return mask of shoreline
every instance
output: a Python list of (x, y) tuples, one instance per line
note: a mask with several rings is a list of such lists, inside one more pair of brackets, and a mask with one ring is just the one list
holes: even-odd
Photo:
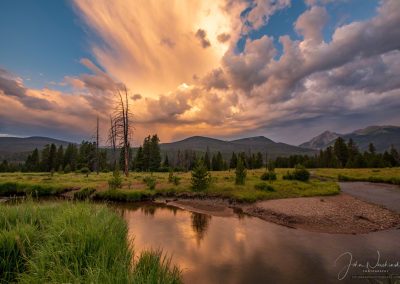
[[(339, 195), (323, 197), (305, 197), (260, 201), (252, 204), (238, 203), (234, 203), (218, 198), (198, 199), (194, 198), (188, 199), (187, 198), (161, 199), (154, 201), (157, 203), (167, 204), (182, 209), (213, 216), (224, 217), (234, 217), (239, 213), (244, 214), (293, 229), (300, 229), (312, 232), (335, 234), (364, 234), (379, 231), (394, 229), (400, 229), (400, 214), (378, 205), (363, 201), (341, 192)], [(353, 210), (357, 207), (357, 211)]]

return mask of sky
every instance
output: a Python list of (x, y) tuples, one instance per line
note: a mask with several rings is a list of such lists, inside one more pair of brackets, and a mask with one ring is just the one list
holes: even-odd
[(157, 133), (163, 143), (197, 135), (226, 139), (263, 135), (276, 141), (299, 144), (326, 130), (345, 133), (371, 125), (400, 125), (400, 1), (396, 0), (179, 0), (75, 0), (65, 1), (41, 0), (37, 1), (2, 0), (0, 7), (0, 136), (47, 136), (76, 142), (93, 138), (97, 115), (100, 119), (101, 142), (106, 143), (110, 115), (115, 107), (118, 89), (126, 85), (133, 114), (134, 132), (131, 143), (138, 146), (146, 135)]

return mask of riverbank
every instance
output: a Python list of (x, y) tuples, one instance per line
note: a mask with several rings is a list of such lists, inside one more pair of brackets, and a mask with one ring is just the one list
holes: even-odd
[(161, 201), (182, 209), (215, 216), (229, 217), (233, 216), (239, 212), (271, 222), (295, 229), (301, 229), (314, 232), (338, 234), (360, 234), (396, 228), (400, 228), (400, 215), (394, 212), (377, 205), (368, 203), (357, 199), (346, 194), (341, 194), (336, 196), (295, 198), (261, 201), (252, 204), (234, 203), (233, 204), (220, 199), (165, 200)]
[[(122, 177), (121, 187), (117, 189), (109, 189), (108, 181), (112, 178), (112, 173), (91, 174), (87, 177), (79, 173), (64, 174), (60, 173), (49, 174), (45, 173), (8, 173), (0, 174), (0, 196), (19, 196), (30, 195), (34, 197), (39, 196), (62, 196), (67, 198), (103, 200), (108, 201), (128, 202), (137, 201), (147, 201), (162, 197), (191, 198), (205, 198), (209, 197), (226, 199), (235, 202), (252, 202), (263, 200), (298, 197), (335, 195), (339, 193), (339, 187), (335, 181), (322, 181), (314, 178), (307, 182), (291, 180), (283, 180), (283, 176), (288, 169), (277, 169), (277, 180), (271, 183), (262, 180), (261, 177), (265, 171), (263, 168), (259, 170), (248, 170), (245, 185), (235, 185), (235, 171), (211, 172), (212, 182), (206, 190), (199, 192), (192, 189), (190, 172), (184, 172), (174, 173), (178, 182), (170, 182), (169, 173), (130, 173), (129, 177)], [(154, 188), (148, 185), (147, 180), (153, 180)]]
[(171, 266), (167, 260), (159, 251), (146, 251), (137, 257), (133, 257), (133, 252), (127, 238), (127, 225), (119, 215), (105, 206), (86, 203), (55, 202), (37, 203), (28, 201), (14, 205), (0, 204), (0, 280), (8, 282), (35, 283), (175, 283), (181, 283), (179, 270), (175, 267)]

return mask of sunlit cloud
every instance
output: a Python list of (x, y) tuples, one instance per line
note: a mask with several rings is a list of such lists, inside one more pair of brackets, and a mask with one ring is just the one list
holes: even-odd
[[(16, 124), (20, 123), (59, 127), (70, 132), (85, 133), (85, 122), (99, 115), (104, 129), (107, 124), (116, 90), (123, 85), (127, 86), (134, 112), (135, 136), (134, 144), (138, 144), (148, 133), (159, 133), (163, 142), (192, 135), (204, 135), (228, 137), (267, 132), (277, 127), (288, 127), (332, 117), (340, 124), (354, 114), (361, 118), (372, 112), (378, 122), (387, 121), (395, 108), (399, 106), (400, 86), (398, 79), (400, 75), (400, 2), (395, 0), (382, 1), (375, 17), (362, 21), (354, 21), (334, 29), (330, 42), (326, 41), (323, 33), (330, 11), (324, 6), (328, 1), (307, 1), (307, 9), (293, 23), (293, 31), (300, 37), (296, 38), (283, 34), (278, 39), (266, 34), (251, 38), (248, 34), (268, 25), (270, 19), (275, 13), (292, 5), (291, 1), (234, 1), (230, 0), (206, 1), (126, 1), (73, 1), (74, 10), (88, 30), (92, 60), (83, 57), (79, 62), (88, 69), (86, 73), (66, 75), (61, 85), (70, 87), (70, 91), (57, 91), (49, 89), (33, 89), (26, 87), (22, 79), (5, 70), (0, 70), (0, 102), (19, 112), (24, 112), (30, 119), (25, 122), (9, 109), (0, 111), (4, 124)], [(243, 48), (238, 48), (239, 39), (243, 44)], [(283, 47), (280, 51), (275, 41)]]

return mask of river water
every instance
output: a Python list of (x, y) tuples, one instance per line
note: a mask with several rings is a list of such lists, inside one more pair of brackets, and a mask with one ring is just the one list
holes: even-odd
[[(384, 277), (400, 275), (400, 230), (384, 231), (358, 235), (325, 234), (287, 228), (255, 218), (238, 214), (234, 217), (219, 217), (196, 213), (165, 205), (147, 204), (133, 204), (131, 205), (118, 205), (119, 210), (127, 222), (130, 236), (134, 238), (134, 247), (137, 254), (142, 250), (162, 248), (164, 253), (172, 258), (172, 262), (181, 268), (184, 282), (192, 284), (199, 283), (379, 283), (374, 280), (366, 280), (365, 277)], [(381, 283), (400, 283), (400, 277), (396, 280), (380, 279)], [(367, 262), (376, 268), (371, 271), (366, 271)]]

